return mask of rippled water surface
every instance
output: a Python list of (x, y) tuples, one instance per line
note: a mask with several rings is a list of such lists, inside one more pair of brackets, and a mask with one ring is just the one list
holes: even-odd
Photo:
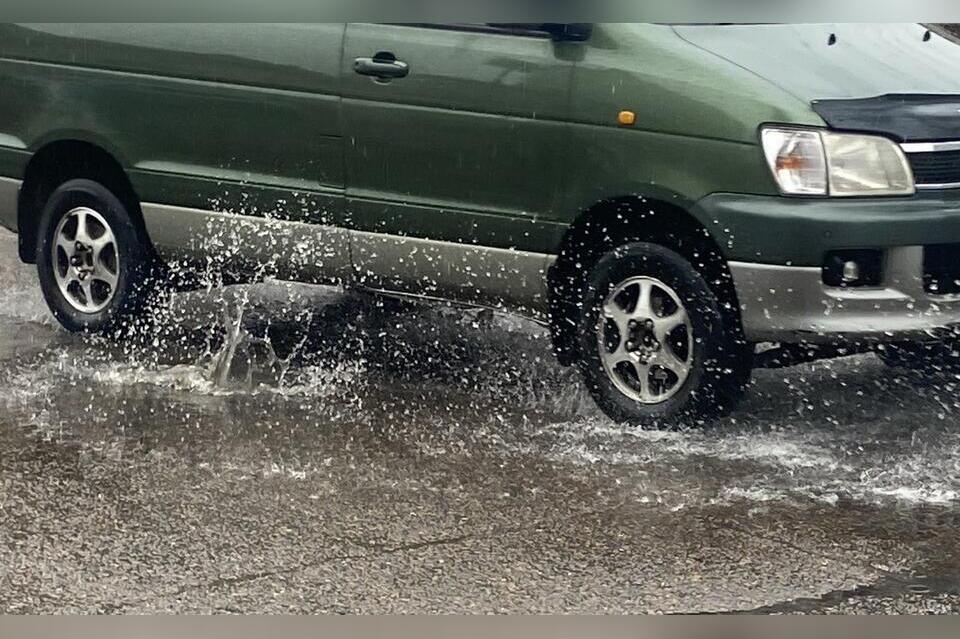
[[(884, 574), (924, 574), (929, 563), (918, 549), (917, 524), (937, 517), (936, 530), (953, 532), (952, 515), (960, 499), (960, 436), (956, 377), (891, 371), (871, 355), (756, 373), (754, 388), (739, 411), (720, 423), (668, 432), (646, 431), (614, 425), (595, 409), (573, 370), (555, 364), (544, 328), (513, 316), (431, 306), (400, 307), (332, 290), (278, 283), (178, 295), (164, 313), (159, 330), (117, 342), (68, 335), (55, 326), (43, 304), (32, 268), (15, 262), (15, 237), (0, 236), (0, 449), (7, 460), (52, 459), (75, 470), (84, 486), (142, 468), (184, 476), (181, 499), (187, 502), (206, 481), (278, 481), (304, 501), (350, 505), (359, 490), (424, 494), (451, 502), (431, 517), (496, 518), (496, 499), (507, 499), (513, 517), (539, 517), (562, 502), (617, 509), (622, 504), (680, 527), (685, 513), (716, 513), (737, 522), (768, 516), (767, 531), (807, 517), (821, 533), (806, 535), (806, 553), (821, 547), (817, 534), (842, 544), (848, 533), (831, 529), (823, 521), (893, 520), (893, 530), (864, 544), (863, 564)], [(736, 598), (718, 608), (750, 608), (870, 583), (874, 577), (850, 576), (836, 584), (780, 593), (770, 584), (767, 596)], [(4, 466), (3, 498), (10, 523), (24, 469)], [(542, 599), (529, 609), (559, 610)], [(351, 504), (352, 512), (364, 510), (368, 496)], [(678, 536), (708, 534), (681, 528)], [(567, 602), (566, 609), (597, 610)]]

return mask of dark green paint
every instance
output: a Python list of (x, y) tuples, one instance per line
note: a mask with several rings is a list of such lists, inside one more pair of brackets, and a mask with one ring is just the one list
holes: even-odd
[[(883, 37), (897, 45), (896, 78), (877, 71), (876, 29), (842, 26), (839, 45), (828, 49), (825, 26), (676, 27), (645, 24), (596, 24), (587, 42), (560, 42), (533, 34), (500, 34), (412, 25), (338, 24), (6, 24), (0, 30), (0, 175), (21, 178), (29, 154), (56, 140), (79, 139), (99, 145), (123, 163), (142, 201), (342, 226), (359, 230), (554, 254), (569, 224), (597, 202), (630, 196), (662, 199), (694, 212), (732, 259), (813, 264), (836, 241), (879, 245), (894, 239), (928, 242), (927, 232), (960, 240), (954, 222), (926, 231), (916, 220), (946, 219), (950, 209), (921, 197), (881, 201), (798, 201), (779, 198), (757, 142), (757, 126), (767, 122), (823, 125), (809, 105), (812, 98), (836, 97), (846, 81), (857, 96), (912, 89), (936, 91), (944, 85), (929, 50), (906, 52), (919, 27), (883, 27)], [(353, 60), (388, 50), (410, 66), (409, 76), (383, 83), (353, 72)], [(635, 127), (620, 127), (615, 120), (623, 108), (638, 114)], [(781, 55), (792, 61), (789, 72), (773, 61)]]
[(953, 191), (922, 192), (910, 198), (814, 199), (715, 194), (700, 201), (693, 210), (702, 220), (718, 220), (706, 226), (726, 250), (729, 260), (800, 266), (821, 266), (825, 252), (836, 249), (868, 247), (883, 248), (954, 242), (960, 240), (960, 193)]
[(173, 175), (157, 172), (133, 170), (129, 174), (134, 188), (143, 201), (196, 209), (327, 225), (337, 225), (341, 220), (343, 201), (342, 191), (333, 189), (319, 190), (295, 190), (257, 184), (228, 182), (217, 180)]
[[(102, 146), (130, 170), (141, 199), (180, 205), (198, 204), (205, 209), (242, 188), (257, 199), (261, 190), (282, 189), (292, 205), (288, 215), (298, 215), (293, 192), (343, 188), (342, 127), (340, 119), (339, 70), (343, 25), (179, 24), (73, 25), (5, 25), (0, 28), (0, 85), (5, 88), (0, 104), (0, 134), (19, 139), (32, 151), (60, 139), (80, 139)], [(327, 203), (338, 217), (343, 198)], [(303, 219), (314, 219), (317, 213), (307, 212)]]

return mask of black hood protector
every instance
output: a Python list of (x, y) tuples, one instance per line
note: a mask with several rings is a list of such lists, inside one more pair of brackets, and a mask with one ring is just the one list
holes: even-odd
[(960, 140), (960, 95), (947, 95), (890, 94), (876, 97), (861, 99), (844, 99), (816, 100), (812, 102), (812, 109), (832, 128), (844, 130), (884, 134), (902, 142), (925, 141)]

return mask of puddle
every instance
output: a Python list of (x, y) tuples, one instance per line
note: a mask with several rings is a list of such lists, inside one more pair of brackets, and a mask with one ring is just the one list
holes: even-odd
[[(885, 614), (898, 614), (898, 606), (910, 606), (910, 614), (917, 614), (918, 610), (931, 605), (935, 607), (940, 599), (960, 595), (960, 580), (954, 575), (926, 575), (918, 576), (889, 574), (873, 584), (861, 585), (851, 589), (832, 591), (819, 597), (803, 598), (730, 614), (848, 614), (852, 613)], [(929, 610), (930, 613), (954, 612), (953, 602), (945, 601), (942, 610)]]
[[(574, 371), (554, 362), (544, 328), (509, 315), (416, 305), (399, 314), (336, 290), (276, 283), (176, 296), (154, 332), (123, 343), (67, 335), (54, 326), (42, 304), (32, 268), (11, 262), (16, 240), (4, 234), (0, 246), (0, 377), (6, 389), (0, 398), (7, 420), (53, 437), (84, 439), (83, 429), (98, 425), (101, 439), (131, 437), (131, 429), (187, 428), (191, 425), (271, 441), (270, 430), (298, 433), (298, 443), (344, 428), (362, 445), (400, 447), (409, 454), (439, 459), (483, 454), (535, 458), (593, 476), (603, 474), (640, 500), (682, 507), (740, 503), (804, 502), (831, 505), (853, 502), (954, 507), (960, 499), (960, 422), (955, 415), (960, 381), (950, 376), (929, 380), (889, 370), (871, 355), (757, 373), (754, 388), (740, 411), (716, 425), (669, 432), (625, 428), (609, 422), (597, 412)], [(270, 445), (291, 446), (286, 439)]]

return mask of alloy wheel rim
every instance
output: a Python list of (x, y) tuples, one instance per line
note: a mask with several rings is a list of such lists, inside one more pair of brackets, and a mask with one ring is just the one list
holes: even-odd
[(119, 277), (119, 251), (114, 233), (101, 213), (87, 207), (78, 207), (67, 212), (60, 221), (55, 230), (52, 251), (54, 274), (61, 295), (75, 310), (89, 314), (97, 313), (107, 307), (115, 296)]
[(660, 404), (670, 399), (682, 389), (692, 370), (694, 351), (694, 337), (689, 315), (677, 293), (661, 281), (647, 276), (637, 276), (625, 280), (612, 289), (603, 302), (597, 328), (598, 347), (605, 372), (619, 391), (631, 399), (646, 405)]

